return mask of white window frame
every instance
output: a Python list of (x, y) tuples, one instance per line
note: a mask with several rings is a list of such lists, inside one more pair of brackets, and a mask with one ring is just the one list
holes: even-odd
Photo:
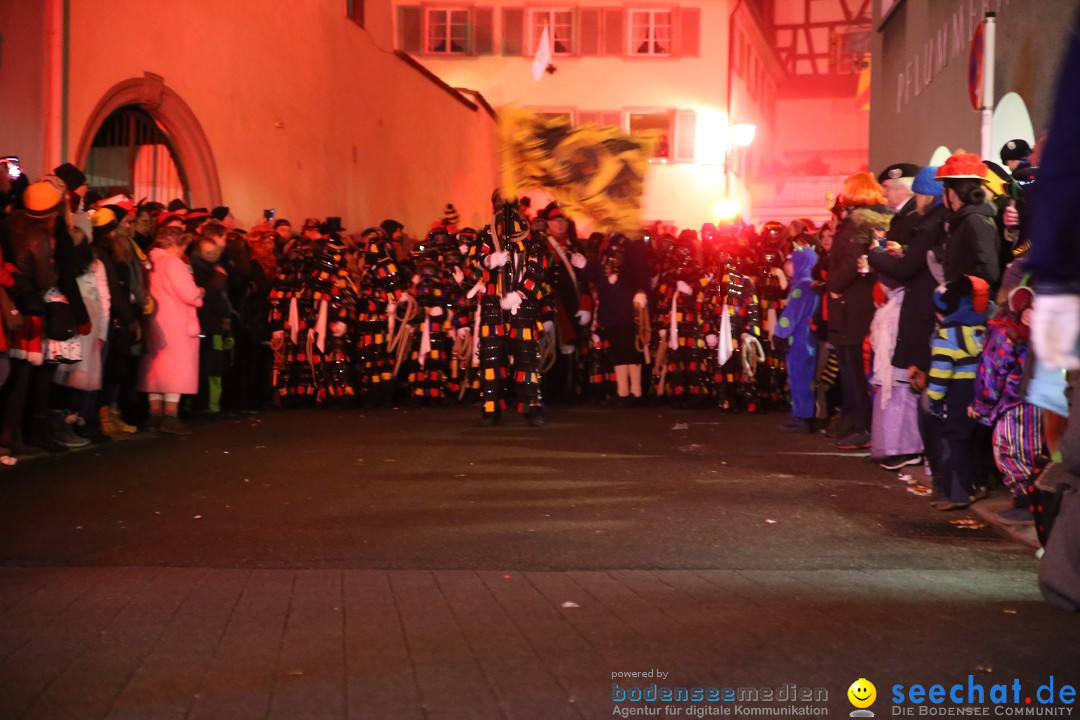
[[(431, 6), (424, 7), (423, 24), (423, 43), (424, 53), (428, 55), (451, 56), (462, 56), (471, 54), (472, 13), (470, 7), (460, 6)], [(441, 50), (434, 49), (436, 44), (432, 42), (431, 29), (433, 24), (432, 17), (436, 13), (445, 13), (446, 36), (442, 38), (446, 43), (446, 50)], [(452, 19), (454, 13), (463, 13), (465, 17), (464, 27), (463, 50), (453, 50), (451, 46), (453, 37), (452, 30), (453, 26)]]
[[(528, 39), (529, 55), (535, 54), (542, 29), (542, 25), (537, 25), (546, 19), (549, 27), (549, 37), (552, 43), (551, 52), (553, 57), (564, 57), (574, 55), (576, 47), (575, 39), (576, 29), (576, 20), (574, 8), (569, 7), (528, 8)], [(567, 48), (564, 52), (555, 49), (554, 38), (554, 13), (567, 13), (569, 17), (569, 36), (566, 40)]]
[[(675, 11), (671, 8), (630, 8), (627, 12), (627, 49), (630, 57), (659, 57), (666, 58), (675, 56)], [(668, 30), (668, 48), (666, 52), (656, 52), (654, 48), (656, 42), (656, 23), (657, 15), (665, 14), (669, 17)], [(636, 47), (634, 34), (635, 24), (635, 16), (648, 15), (648, 36), (645, 41), (647, 52), (639, 52)]]

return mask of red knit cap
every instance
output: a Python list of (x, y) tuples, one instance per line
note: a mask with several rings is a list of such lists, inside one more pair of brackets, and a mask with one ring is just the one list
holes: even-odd
[(976, 179), (987, 183), (988, 168), (977, 154), (958, 151), (948, 158), (937, 170), (936, 179), (940, 180), (947, 179)]
[(972, 287), (972, 306), (976, 312), (983, 313), (987, 312), (989, 304), (989, 287), (986, 281), (976, 276), (967, 276), (971, 283)]

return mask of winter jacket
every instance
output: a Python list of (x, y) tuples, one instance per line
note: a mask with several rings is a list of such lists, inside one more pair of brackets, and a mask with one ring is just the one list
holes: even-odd
[(938, 243), (943, 231), (943, 226), (946, 210), (940, 203), (931, 207), (910, 230), (908, 237), (897, 241), (906, 246), (904, 255), (897, 258), (878, 248), (869, 253), (869, 264), (878, 273), (901, 282), (906, 290), (900, 313), (898, 333), (892, 359), (892, 366), (900, 368), (916, 367), (926, 372), (930, 366), (930, 342), (936, 323), (936, 317), (933, 305), (933, 293), (937, 284), (928, 267), (926, 253)]
[(913, 196), (897, 211), (890, 224), (886, 237), (888, 241), (896, 242), (905, 246), (910, 240), (913, 229), (924, 217), (917, 212), (916, 200)]
[(946, 226), (947, 237), (944, 260), (945, 284), (965, 275), (972, 275), (985, 280), (992, 290), (997, 286), (1001, 272), (998, 256), (998, 237), (994, 206), (987, 202), (965, 206), (947, 215)]
[(857, 207), (843, 220), (838, 228), (829, 258), (826, 286), (828, 291), (840, 297), (830, 297), (828, 301), (828, 341), (834, 345), (861, 345), (867, 335), (874, 312), (873, 288), (876, 280), (872, 273), (860, 274), (857, 269), (859, 257), (867, 254), (876, 234), (883, 236), (891, 223), (892, 211), (882, 206)]
[[(639, 240), (613, 238), (603, 244), (599, 250), (597, 262), (590, 262), (582, 272), (582, 278), (593, 282), (598, 299), (597, 322), (604, 327), (629, 326), (634, 325), (637, 312), (633, 306), (633, 297), (639, 292), (648, 293), (650, 282), (648, 264), (644, 243)], [(616, 283), (609, 282), (612, 276), (616, 276)]]
[(1007, 311), (988, 323), (983, 353), (976, 377), (975, 398), (970, 407), (979, 415), (979, 422), (992, 427), (999, 416), (1007, 410), (1020, 404), (1024, 401), (1021, 387), (1024, 373), (1024, 367), (1028, 354), (1028, 345), (1016, 339), (1019, 324), (1017, 318)]
[(969, 299), (965, 300), (957, 311), (946, 317), (933, 339), (931, 347), (931, 365), (929, 375), (928, 396), (932, 402), (943, 401), (953, 380), (975, 380), (984, 343), (986, 316), (973, 310)]

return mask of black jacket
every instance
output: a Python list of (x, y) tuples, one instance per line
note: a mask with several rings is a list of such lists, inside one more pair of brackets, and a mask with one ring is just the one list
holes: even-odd
[(922, 216), (917, 213), (915, 197), (912, 197), (898, 210), (892, 220), (886, 236), (887, 240), (896, 242), (904, 246), (909, 240), (913, 229), (921, 221)]
[(995, 220), (995, 207), (988, 202), (972, 205), (965, 205), (958, 210), (947, 214), (946, 229), (947, 237), (944, 263), (945, 283), (950, 282), (964, 275), (973, 275), (986, 281), (992, 290), (997, 286), (1001, 272), (998, 253), (998, 235)]
[(837, 230), (829, 260), (826, 288), (828, 292), (839, 295), (828, 299), (828, 341), (835, 345), (861, 345), (869, 330), (874, 311), (873, 289), (876, 279), (873, 273), (861, 274), (856, 270), (859, 257), (868, 253), (876, 231), (888, 230), (893, 213), (882, 205), (855, 208), (841, 223)]
[[(598, 299), (597, 321), (603, 327), (630, 326), (635, 323), (636, 311), (633, 306), (633, 296), (639, 292), (648, 293), (650, 280), (644, 241), (626, 239), (605, 244), (599, 254), (599, 262), (592, 262), (581, 272), (581, 277), (593, 281)], [(617, 283), (610, 283), (603, 266), (606, 258), (613, 263), (617, 276)]]
[(926, 215), (917, 215), (919, 222), (910, 229), (907, 237), (898, 241), (905, 246), (905, 255), (895, 258), (879, 248), (869, 254), (869, 264), (880, 274), (897, 280), (906, 288), (899, 319), (897, 340), (892, 358), (892, 366), (900, 368), (917, 367), (925, 372), (929, 370), (931, 340), (936, 320), (933, 304), (933, 294), (937, 284), (928, 267), (927, 254), (939, 242), (947, 209), (940, 203), (927, 211)]

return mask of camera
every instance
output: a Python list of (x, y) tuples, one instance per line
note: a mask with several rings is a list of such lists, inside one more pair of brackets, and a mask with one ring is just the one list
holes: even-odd
[(267, 221), (273, 221), (275, 218), (275, 209), (274, 208), (264, 210), (264, 216)]
[(7, 167), (7, 172), (9, 179), (13, 180), (17, 179), (23, 174), (19, 162), (19, 158), (16, 156), (8, 156), (0, 158), (0, 162), (6, 163)]

